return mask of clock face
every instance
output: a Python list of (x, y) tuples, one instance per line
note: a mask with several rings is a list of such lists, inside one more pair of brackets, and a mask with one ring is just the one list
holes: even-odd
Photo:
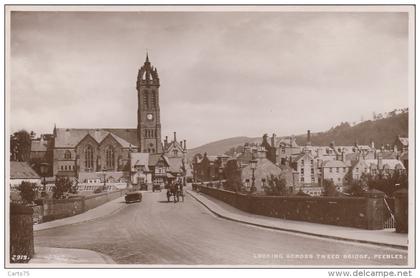
[(152, 120), (153, 118), (153, 114), (150, 113), (146, 115), (146, 116), (148, 120)]

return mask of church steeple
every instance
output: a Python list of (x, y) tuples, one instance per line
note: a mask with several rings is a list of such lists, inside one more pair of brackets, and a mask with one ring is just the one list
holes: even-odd
[(138, 145), (141, 152), (158, 153), (162, 153), (161, 132), (160, 116), (159, 97), (159, 90), (160, 84), (157, 70), (151, 64), (149, 60), (148, 52), (146, 52), (146, 58), (144, 63), (138, 71), (137, 83), (138, 105), (138, 113), (137, 117), (138, 121)]

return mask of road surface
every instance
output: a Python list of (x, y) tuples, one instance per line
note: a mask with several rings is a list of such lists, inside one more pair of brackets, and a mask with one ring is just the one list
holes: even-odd
[(268, 265), (272, 266), (333, 265), (357, 265), (361, 266), (380, 265), (407, 265), (407, 251), (364, 244), (352, 243), (314, 237), (267, 229), (238, 223), (216, 217), (191, 197), (187, 195), (183, 203), (167, 203), (164, 189), (161, 193), (144, 192), (142, 202), (129, 204), (116, 213), (106, 217), (88, 222), (59, 227), (35, 232), (35, 245), (45, 247), (60, 247), (88, 249), (106, 254), (119, 264), (176, 265)]

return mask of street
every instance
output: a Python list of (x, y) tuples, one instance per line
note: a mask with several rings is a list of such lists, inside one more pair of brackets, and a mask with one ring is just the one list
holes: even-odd
[(376, 265), (407, 265), (407, 252), (403, 250), (320, 238), (261, 228), (243, 224), (219, 218), (211, 214), (208, 210), (187, 194), (184, 202), (175, 203), (166, 201), (166, 189), (161, 192), (144, 192), (142, 202), (129, 204), (114, 214), (92, 221), (49, 229), (35, 232), (35, 246), (90, 249), (107, 255), (120, 264), (129, 264), (164, 265), (168, 264), (185, 265), (283, 265), (292, 266), (315, 265), (336, 266), (351, 265), (365, 266)]

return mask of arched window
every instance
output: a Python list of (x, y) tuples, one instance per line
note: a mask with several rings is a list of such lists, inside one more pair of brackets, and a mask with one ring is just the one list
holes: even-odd
[(144, 105), (147, 106), (148, 106), (149, 99), (149, 95), (148, 91), (144, 91), (144, 96), (143, 101), (144, 99)]
[(84, 153), (85, 157), (85, 168), (90, 170), (93, 169), (94, 162), (93, 157), (93, 150), (92, 146), (88, 145), (86, 148)]
[(64, 154), (64, 159), (68, 160), (71, 159), (71, 152), (68, 150), (66, 150)]
[(107, 169), (114, 169), (115, 163), (115, 159), (114, 148), (112, 146), (108, 146), (106, 150), (106, 165)]
[(152, 91), (151, 96), (151, 105), (152, 107), (156, 107), (156, 95), (155, 91)]

